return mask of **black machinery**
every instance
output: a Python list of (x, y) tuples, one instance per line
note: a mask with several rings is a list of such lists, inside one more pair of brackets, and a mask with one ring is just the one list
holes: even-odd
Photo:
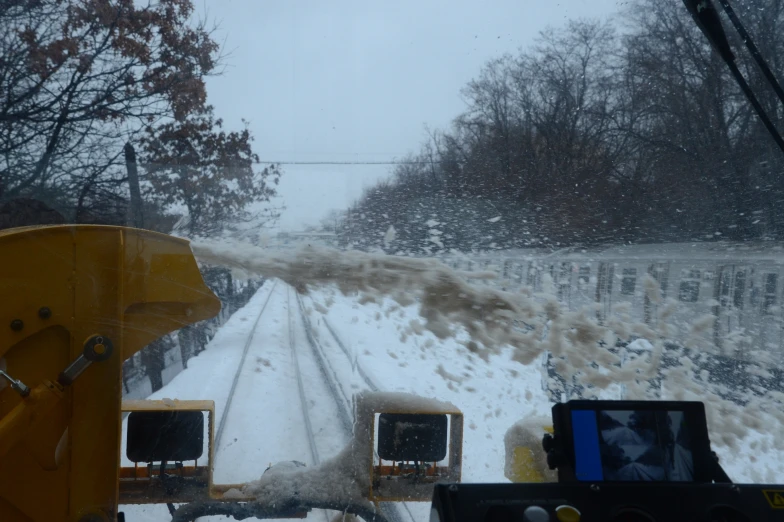
[(430, 520), (444, 522), (482, 521), (491, 522), (749, 522), (784, 521), (784, 485), (747, 485), (733, 484), (711, 450), (703, 402), (633, 401), (571, 401), (552, 407), (554, 435), (544, 434), (543, 441), (549, 467), (558, 471), (558, 482), (533, 484), (436, 484)]

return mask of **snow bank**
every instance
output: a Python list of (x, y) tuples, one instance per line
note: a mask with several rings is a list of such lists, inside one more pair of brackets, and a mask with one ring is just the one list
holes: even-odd
[[(310, 286), (334, 285), (345, 295), (359, 294), (361, 303), (381, 303), (386, 295), (402, 306), (418, 303), (422, 329), (411, 327), (409, 335), (419, 335), (426, 330), (439, 339), (453, 339), (466, 347), (469, 352), (485, 359), (508, 346), (512, 347), (514, 360), (526, 365), (536, 362), (545, 351), (552, 353), (563, 376), (594, 389), (605, 389), (614, 384), (625, 384), (628, 398), (651, 398), (650, 382), (662, 373), (667, 382), (664, 387), (674, 400), (702, 400), (711, 414), (709, 422), (718, 444), (733, 447), (755, 430), (776, 431), (784, 422), (781, 394), (769, 393), (761, 397), (748, 396), (743, 407), (721, 398), (712, 386), (695, 376), (691, 363), (683, 356), (673, 368), (661, 369), (664, 340), (684, 345), (695, 342), (694, 331), (700, 328), (674, 324), (672, 318), (678, 303), (661, 297), (657, 283), (649, 276), (642, 282), (658, 312), (651, 325), (633, 321), (622, 307), (600, 323), (594, 306), (575, 311), (564, 309), (552, 293), (535, 295), (529, 288), (513, 293), (488, 286), (469, 283), (464, 276), (438, 261), (322, 248), (308, 248), (292, 252), (271, 252), (248, 244), (224, 242), (193, 242), (192, 249), (201, 262), (222, 265), (283, 280), (303, 292)], [(647, 338), (651, 347), (644, 356), (635, 357), (621, 366), (619, 356), (608, 349), (616, 339)], [(712, 347), (704, 344), (690, 346), (709, 351)]]
[[(342, 344), (352, 353), (351, 360), (356, 372), (371, 375), (378, 389), (405, 392), (439, 399), (455, 405), (462, 411), (464, 418), (462, 471), (461, 482), (504, 482), (504, 434), (518, 419), (531, 415), (548, 415), (551, 406), (543, 392), (539, 365), (524, 366), (511, 360), (512, 349), (508, 347), (485, 361), (454, 339), (439, 340), (429, 331), (412, 327), (412, 322), (422, 324), (417, 304), (403, 307), (388, 297), (379, 303), (360, 304), (361, 296), (342, 296), (333, 286), (313, 288), (305, 299), (313, 315), (317, 314), (315, 304), (319, 303), (328, 310), (324, 317), (339, 336)], [(426, 520), (430, 516), (428, 503), (407, 503), (405, 510), (411, 511), (416, 520)], [(323, 320), (319, 322), (315, 317), (311, 324), (323, 331), (324, 338), (331, 335)], [(354, 382), (357, 390), (368, 388), (367, 384), (356, 373)], [(333, 356), (337, 362), (345, 358), (339, 348), (334, 347)]]

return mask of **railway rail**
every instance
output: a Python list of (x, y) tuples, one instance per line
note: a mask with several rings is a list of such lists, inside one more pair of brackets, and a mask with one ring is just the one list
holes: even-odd
[[(258, 375), (249, 366), (255, 357), (276, 350), (278, 365), (286, 364), (285, 368), (279, 368), (274, 380), (285, 379), (275, 384), (281, 394), (291, 398), (285, 403), (292, 406), (287, 419), (280, 419), (262, 406), (265, 397), (259, 396), (260, 407), (257, 413), (250, 414), (259, 424), (262, 418), (273, 416), (281, 423), (277, 430), (302, 440), (296, 447), (298, 454), (276, 454), (272, 462), (285, 460), (292, 457), (317, 466), (341, 449), (350, 439), (353, 429), (352, 394), (340, 382), (337, 362), (328, 358), (319, 344), (303, 308), (301, 298), (290, 286), (275, 280), (245, 342), (241, 358), (235, 372), (225, 407), (218, 423), (216, 435), (216, 467), (220, 468), (232, 459), (227, 451), (233, 443), (232, 438), (257, 436), (253, 430), (248, 431), (248, 411), (241, 417), (232, 414), (231, 406), (238, 401), (237, 397), (259, 389), (254, 387), (272, 375)], [(232, 469), (239, 479), (246, 480), (249, 469), (257, 470), (266, 463), (248, 455), (248, 467), (243, 470)], [(392, 522), (408, 522), (408, 518), (401, 518), (397, 509), (392, 506), (381, 506), (385, 513)], [(262, 327), (260, 323), (280, 325), (265, 332), (266, 341), (261, 346), (257, 341)], [(258, 437), (258, 446), (271, 444), (260, 430)], [(331, 519), (326, 511), (322, 511), (326, 521)], [(301, 405), (298, 409), (293, 405), (297, 402)]]
[(260, 320), (266, 310), (270, 300), (278, 284), (278, 280), (273, 280), (271, 289), (260, 311), (255, 320), (251, 330), (243, 347), (243, 351), (237, 368), (233, 377), (232, 383), (225, 406), (218, 424), (215, 439), (215, 444), (216, 448), (220, 448), (223, 432), (237, 386), (241, 371), (245, 364), (248, 352), (255, 335)]
[[(317, 444), (307, 402), (301, 367), (299, 361), (299, 355), (296, 344), (294, 329), (295, 318), (293, 317), (290, 294), (291, 294), (291, 287), (286, 287), (287, 307), (287, 311), (289, 339), (289, 345), (292, 353), (297, 381), (300, 401), (307, 435), (313, 463), (317, 466), (321, 464), (321, 456)], [(329, 522), (330, 518), (326, 511), (322, 511), (326, 521)]]
[(324, 316), (323, 321), (327, 329), (338, 346), (348, 359), (352, 366), (352, 369), (356, 370), (358, 374), (363, 380), (367, 386), (372, 391), (379, 391), (380, 389), (354, 357), (353, 358), (345, 344), (340, 338), (326, 318)]
[[(351, 390), (344, 389), (349, 380), (341, 377), (336, 369), (338, 366), (327, 355), (326, 351), (313, 332), (313, 327), (308, 316), (301, 296), (297, 294), (298, 309), (304, 325), (307, 338), (325, 380), (330, 383), (330, 392), (342, 411), (341, 417), (345, 426), (346, 440), (351, 436), (353, 423), (352, 416)], [(326, 319), (322, 318), (332, 337), (346, 358), (348, 364), (362, 379), (369, 390), (378, 392), (381, 388), (372, 380), (356, 359)], [(394, 504), (382, 504), (381, 508), (385, 516), (392, 522), (402, 522), (406, 520), (413, 522), (418, 521), (408, 504), (404, 502), (400, 503), (404, 514)]]

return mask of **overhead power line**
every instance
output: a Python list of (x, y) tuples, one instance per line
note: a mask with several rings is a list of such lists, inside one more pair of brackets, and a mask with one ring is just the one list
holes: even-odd
[(437, 160), (435, 161), (284, 161), (260, 160), (260, 163), (266, 164), (289, 165), (425, 165), (445, 163), (449, 163), (450, 162)]

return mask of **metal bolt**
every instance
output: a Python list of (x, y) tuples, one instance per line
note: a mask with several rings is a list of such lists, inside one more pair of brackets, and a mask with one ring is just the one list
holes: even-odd
[(46, 320), (50, 318), (52, 314), (51, 309), (47, 307), (41, 307), (38, 312), (38, 314), (41, 319)]
[(454, 484), (448, 486), (448, 490), (451, 492), (457, 492), (458, 488), (458, 486)]
[(596, 492), (600, 491), (600, 488), (598, 484), (591, 484), (590, 486), (590, 490)]
[(23, 329), (24, 325), (23, 321), (19, 319), (15, 319), (11, 321), (10, 326), (13, 331), (20, 331)]

